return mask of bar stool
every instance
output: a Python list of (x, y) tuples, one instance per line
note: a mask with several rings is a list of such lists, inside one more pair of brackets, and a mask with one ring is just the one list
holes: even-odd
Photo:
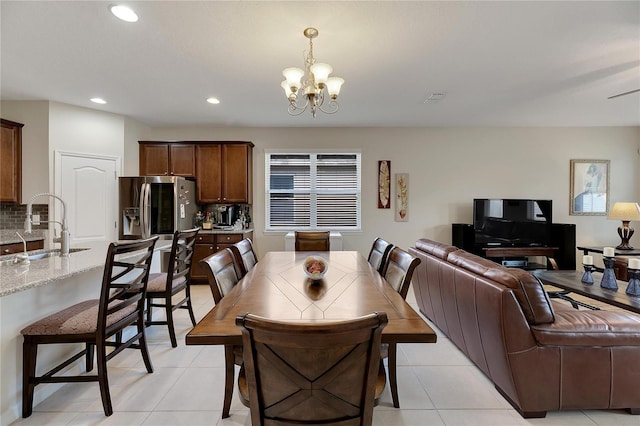
[[(29, 417), (32, 413), (35, 386), (41, 383), (53, 383), (98, 381), (105, 415), (110, 416), (113, 412), (108, 383), (107, 362), (127, 347), (140, 350), (147, 371), (152, 374), (153, 370), (146, 343), (144, 319), (145, 297), (153, 251), (158, 236), (147, 239), (124, 243), (111, 243), (108, 248), (101, 288), (100, 299), (81, 302), (33, 323), (22, 330), (23, 340), (23, 386), (22, 417)], [(38, 344), (84, 343), (87, 347), (41, 376), (36, 376), (36, 363)], [(94, 350), (97, 350), (97, 375), (53, 376), (85, 355), (86, 372), (93, 370)], [(132, 325), (137, 329), (133, 336), (122, 342), (123, 330)], [(113, 351), (107, 353), (107, 347), (114, 347)], [(115, 341), (107, 340), (115, 335)]]

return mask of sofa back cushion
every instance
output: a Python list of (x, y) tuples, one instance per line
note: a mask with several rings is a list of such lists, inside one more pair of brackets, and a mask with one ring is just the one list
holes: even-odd
[(512, 289), (529, 324), (533, 325), (553, 323), (555, 319), (552, 306), (548, 296), (542, 285), (538, 279), (524, 270), (512, 268), (506, 268), (492, 261), (464, 251), (458, 250), (448, 254), (447, 260), (452, 264), (495, 282), (508, 288)]
[(421, 250), (438, 258), (443, 260), (447, 260), (449, 253), (460, 249), (457, 247), (448, 245), (426, 239), (418, 239), (415, 245), (417, 249)]

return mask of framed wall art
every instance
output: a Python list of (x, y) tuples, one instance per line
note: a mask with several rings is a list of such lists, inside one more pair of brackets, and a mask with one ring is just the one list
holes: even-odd
[(395, 175), (395, 192), (396, 196), (395, 215), (395, 221), (400, 222), (408, 222), (409, 194), (409, 174), (405, 173), (400, 173)]
[(570, 160), (570, 215), (607, 215), (609, 208), (609, 188), (610, 160)]
[(386, 160), (378, 161), (378, 208), (384, 209), (388, 209), (391, 205), (390, 194), (390, 161)]

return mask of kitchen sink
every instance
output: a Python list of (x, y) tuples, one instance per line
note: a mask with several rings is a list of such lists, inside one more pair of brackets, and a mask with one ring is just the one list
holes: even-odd
[[(48, 250), (38, 250), (32, 253), (27, 252), (27, 254), (29, 261), (33, 261), (56, 256), (60, 256), (62, 250), (58, 249), (50, 249)], [(24, 253), (19, 253), (17, 254), (9, 255), (0, 257), (0, 261), (5, 264), (21, 263), (20, 256)], [(69, 255), (77, 252), (82, 251), (88, 250), (88, 248), (73, 248), (69, 249)]]

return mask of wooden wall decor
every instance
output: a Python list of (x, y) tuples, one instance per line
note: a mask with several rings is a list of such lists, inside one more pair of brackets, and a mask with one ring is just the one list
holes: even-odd
[(395, 175), (395, 195), (396, 193), (395, 221), (400, 222), (407, 222), (409, 218), (408, 216), (409, 208), (409, 174), (405, 173), (399, 173)]
[(391, 205), (390, 198), (390, 161), (386, 160), (378, 161), (378, 208), (385, 209), (389, 209)]

